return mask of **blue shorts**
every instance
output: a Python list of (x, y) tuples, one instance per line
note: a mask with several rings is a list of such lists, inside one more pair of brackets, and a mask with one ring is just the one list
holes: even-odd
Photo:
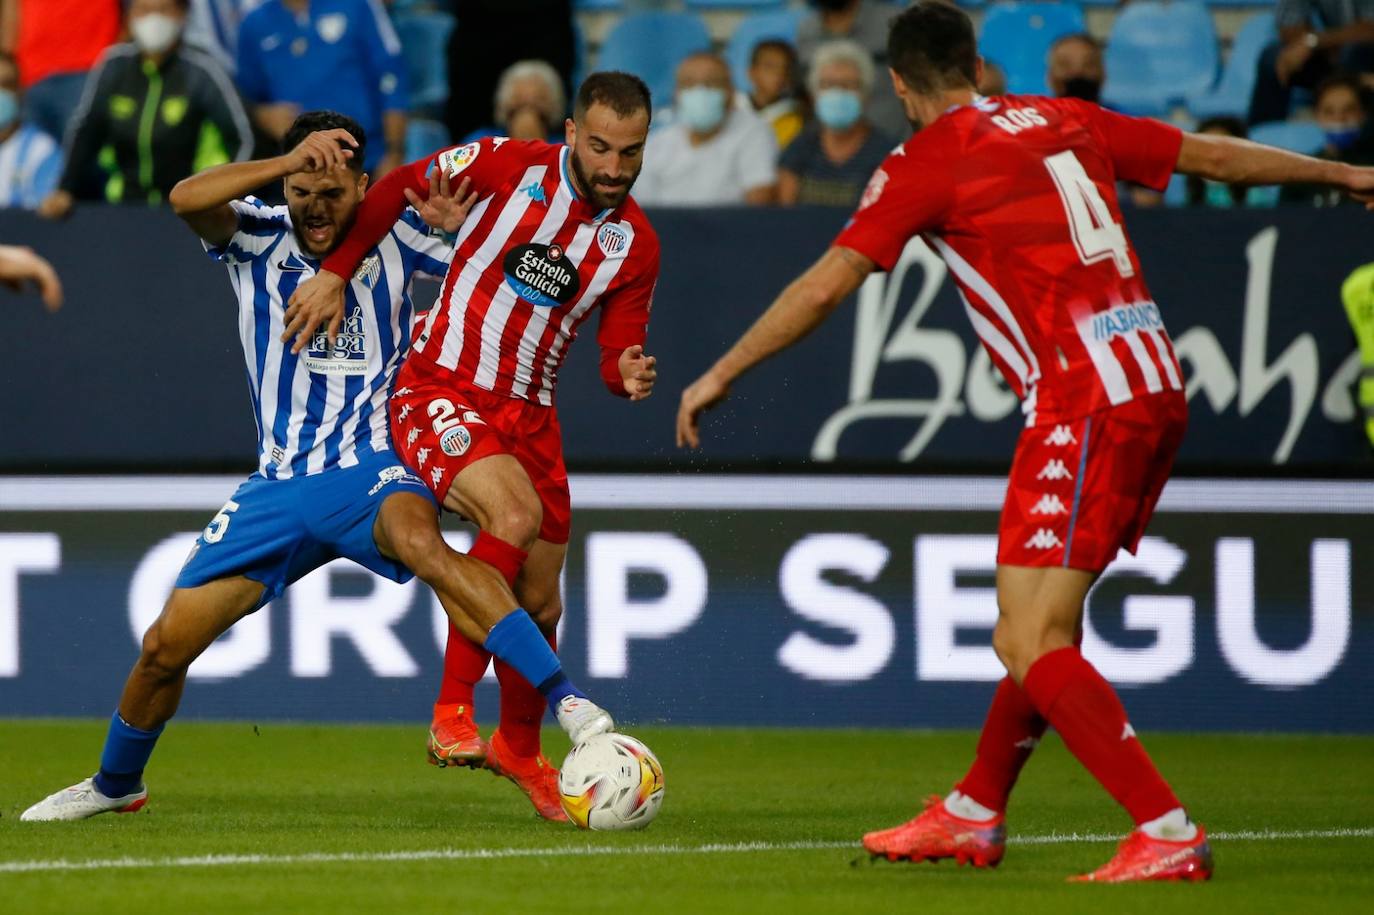
[(221, 578), (242, 575), (266, 586), (258, 607), (280, 596), (288, 585), (331, 560), (342, 557), (397, 582), (408, 582), (414, 575), (401, 564), (380, 554), (373, 533), (376, 517), (385, 498), (397, 492), (412, 492), (434, 502), (429, 490), (391, 451), (369, 456), (353, 467), (283, 480), (270, 480), (256, 474), (244, 482), (200, 535), (176, 582), (176, 588), (193, 588)]

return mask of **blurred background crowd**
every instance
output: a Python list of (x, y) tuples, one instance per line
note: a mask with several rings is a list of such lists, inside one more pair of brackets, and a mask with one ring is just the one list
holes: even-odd
[[(445, 145), (493, 134), (558, 140), (579, 77), (592, 69), (625, 69), (643, 76), (655, 95), (654, 126), (636, 196), (646, 206), (799, 205), (853, 206), (876, 164), (911, 131), (888, 85), (885, 57), (886, 23), (898, 5), (878, 0), (0, 0), (0, 206), (29, 208), (56, 219), (89, 201), (158, 207), (180, 178), (218, 163), (276, 153), (288, 125), (301, 110), (332, 108), (358, 119), (369, 135), (367, 168), (376, 176)], [(1091, 99), (1127, 113), (1164, 118), (1194, 129), (1250, 137), (1300, 152), (1374, 165), (1374, 0), (1226, 0), (1015, 2), (963, 1), (978, 23), (986, 68), (984, 94), (1047, 94)], [(1138, 206), (1336, 205), (1340, 200), (1320, 189), (1233, 187), (1179, 179), (1162, 195), (1131, 188), (1124, 198)]]

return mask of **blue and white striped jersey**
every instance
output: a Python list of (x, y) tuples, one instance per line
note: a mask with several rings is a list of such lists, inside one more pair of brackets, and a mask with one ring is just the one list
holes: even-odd
[(346, 317), (334, 348), (328, 348), (325, 331), (318, 332), (309, 347), (294, 356), (282, 341), (284, 308), (299, 282), (315, 274), (320, 262), (301, 252), (286, 206), (271, 207), (254, 198), (231, 203), (238, 216), (238, 230), (224, 247), (204, 245), (212, 257), (226, 264), (239, 304), (239, 328), (259, 437), (259, 474), (269, 479), (285, 479), (358, 464), (359, 459), (391, 448), (386, 404), (395, 374), (409, 345), (414, 312), (409, 291), (414, 274), (443, 278), (453, 253), (452, 245), (430, 229), (413, 210), (407, 209), (388, 235), (365, 258), (346, 289)]

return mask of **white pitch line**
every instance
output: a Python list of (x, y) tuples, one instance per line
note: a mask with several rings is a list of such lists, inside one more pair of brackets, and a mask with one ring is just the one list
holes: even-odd
[[(439, 849), (385, 852), (322, 852), (293, 855), (214, 855), (161, 858), (130, 858), (0, 862), (0, 873), (17, 873), (148, 868), (176, 868), (343, 863), (491, 860), (522, 858), (567, 858), (600, 856), (741, 854), (759, 852), (833, 850), (861, 850), (856, 842), (799, 841), (778, 843), (772, 842), (723, 843), (689, 846), (668, 844), (611, 846), (568, 846), (539, 848)], [(1374, 828), (1337, 828), (1289, 831), (1273, 830), (1248, 830), (1212, 833), (1209, 838), (1221, 841), (1277, 841), (1374, 837)], [(1009, 837), (1009, 845), (1048, 845), (1109, 842), (1121, 839), (1121, 834), (1052, 834)]]

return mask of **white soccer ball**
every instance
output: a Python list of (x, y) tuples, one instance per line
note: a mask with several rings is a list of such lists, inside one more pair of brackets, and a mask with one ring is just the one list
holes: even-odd
[(578, 828), (596, 830), (624, 830), (645, 828), (656, 816), (662, 803), (665, 783), (662, 766), (649, 748), (634, 738), (618, 733), (607, 733), (595, 736), (576, 746), (569, 752), (559, 773), (559, 785), (563, 808)]

